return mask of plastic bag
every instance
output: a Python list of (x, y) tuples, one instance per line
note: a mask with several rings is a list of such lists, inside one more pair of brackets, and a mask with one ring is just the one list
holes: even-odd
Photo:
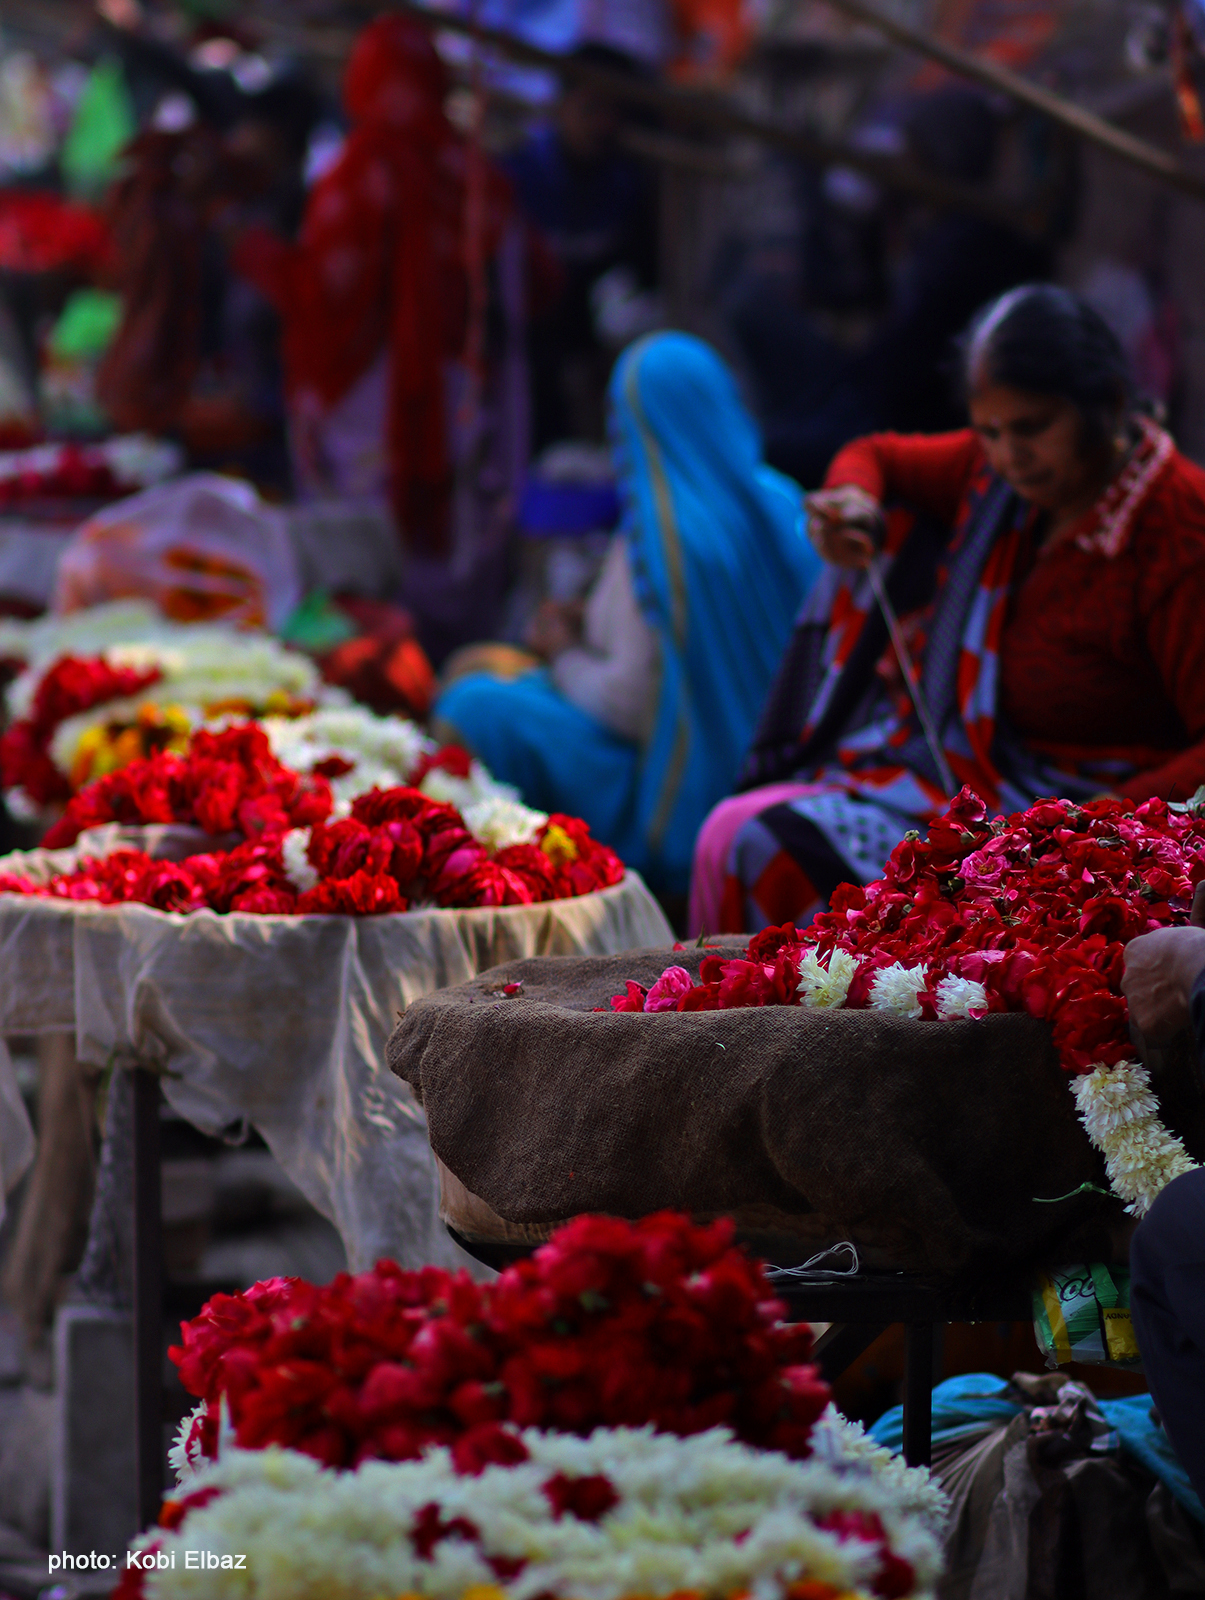
[(184, 622), (215, 620), (278, 629), (300, 601), (300, 582), (295, 554), (281, 512), (261, 501), (251, 485), (215, 474), (198, 472), (125, 499), (92, 516), (79, 528), (59, 560), (53, 610), (62, 614), (121, 598), (141, 597), (153, 600), (168, 619)]
[(1130, 1272), (1125, 1268), (1093, 1264), (1041, 1273), (1033, 1294), (1035, 1337), (1050, 1369), (1072, 1362), (1108, 1365), (1132, 1369), (1142, 1364), (1130, 1312)]

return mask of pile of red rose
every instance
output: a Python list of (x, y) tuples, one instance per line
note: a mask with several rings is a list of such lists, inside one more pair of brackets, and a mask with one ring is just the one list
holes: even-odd
[[(624, 1011), (710, 1010), (763, 1005), (835, 1004), (854, 1009), (878, 1005), (923, 1019), (1019, 1010), (1049, 1021), (1062, 1065), (1076, 1074), (1132, 1056), (1121, 982), (1124, 944), (1151, 929), (1188, 921), (1196, 884), (1205, 879), (1205, 818), (1195, 805), (1174, 807), (1156, 798), (1137, 805), (1117, 799), (1041, 801), (1020, 814), (989, 820), (980, 799), (965, 788), (923, 839), (912, 834), (893, 851), (882, 878), (866, 886), (843, 885), (808, 929), (771, 928), (753, 938), (743, 960), (704, 957), (697, 984), (681, 967), (670, 967), (648, 991), (632, 981), (611, 1006)], [(845, 992), (823, 994), (825, 980), (839, 952), (843, 972), (853, 971)], [(961, 996), (958, 1010), (945, 1002)]]
[(807, 1324), (785, 1324), (761, 1265), (733, 1246), (729, 1221), (700, 1228), (677, 1214), (663, 1213), (635, 1222), (584, 1216), (562, 1228), (533, 1257), (509, 1267), (489, 1286), (432, 1267), (408, 1273), (387, 1262), (319, 1288), (296, 1279), (272, 1279), (234, 1296), (216, 1295), (182, 1331), (182, 1344), (170, 1351), (185, 1387), (202, 1400), (185, 1444), (190, 1458), (216, 1456), (222, 1416), (240, 1448), (281, 1446), (307, 1453), (330, 1466), (351, 1467), (366, 1459), (415, 1460), (429, 1444), (449, 1445), (462, 1473), (522, 1458), (524, 1447), (511, 1428), (537, 1427), (587, 1435), (597, 1427), (648, 1426), (685, 1437), (724, 1424), (747, 1444), (805, 1458), (813, 1424), (827, 1405), (828, 1390), (808, 1361), (812, 1338)]
[(533, 842), (490, 851), (472, 836), (458, 810), (409, 787), (372, 791), (355, 799), (351, 816), (333, 822), (330, 783), (320, 774), (299, 775), (275, 759), (263, 729), (250, 722), (218, 732), (196, 731), (186, 755), (168, 751), (134, 762), (88, 786), (76, 795), (43, 841), (48, 848), (73, 844), (83, 830), (107, 823), (192, 825), (215, 837), (241, 835), (241, 842), (174, 862), (153, 859), (141, 850), (120, 850), (38, 884), (11, 874), (0, 874), (0, 892), (111, 904), (136, 901), (164, 911), (188, 912), (207, 907), (218, 912), (374, 914), (405, 911), (414, 902), (460, 907), (527, 904), (576, 896), (619, 883), (625, 871), (617, 855), (594, 840), (581, 820), (556, 814), (540, 827)]
[(160, 668), (113, 667), (102, 657), (80, 657), (65, 654), (46, 671), (38, 685), (29, 715), (13, 722), (0, 738), (0, 788), (21, 788), (39, 806), (70, 798), (72, 785), (55, 764), (49, 753), (51, 739), (58, 726), (69, 718), (111, 700), (133, 696), (162, 678)]

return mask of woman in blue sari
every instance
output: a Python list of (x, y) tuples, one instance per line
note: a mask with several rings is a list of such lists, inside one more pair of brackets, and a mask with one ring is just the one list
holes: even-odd
[(452, 683), (434, 708), (441, 733), (465, 745), (501, 779), (514, 783), (533, 807), (577, 814), (660, 892), (681, 893), (687, 888), (694, 839), (708, 810), (731, 789), (796, 613), (821, 565), (806, 539), (800, 488), (763, 462), (757, 428), (741, 403), (731, 374), (713, 349), (689, 334), (651, 334), (625, 351), (611, 376), (609, 408), (625, 515), (610, 555), (586, 604), (581, 643), (564, 635), (544, 641), (548, 664), (509, 682), (479, 671)]

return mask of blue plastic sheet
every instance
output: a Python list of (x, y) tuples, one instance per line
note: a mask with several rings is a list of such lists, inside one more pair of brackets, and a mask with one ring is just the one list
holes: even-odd
[[(1100, 1412), (1119, 1438), (1120, 1446), (1165, 1484), (1182, 1508), (1201, 1523), (1205, 1523), (1205, 1507), (1196, 1494), (1163, 1429), (1151, 1418), (1151, 1396), (1145, 1394), (1126, 1398), (1097, 1400)], [(990, 1424), (1005, 1424), (1022, 1411), (1022, 1406), (1008, 1396), (1008, 1383), (993, 1374), (979, 1373), (952, 1378), (935, 1387), (932, 1398), (933, 1442), (947, 1441)], [(884, 1413), (868, 1431), (873, 1439), (898, 1454), (902, 1451), (903, 1407), (895, 1407)]]

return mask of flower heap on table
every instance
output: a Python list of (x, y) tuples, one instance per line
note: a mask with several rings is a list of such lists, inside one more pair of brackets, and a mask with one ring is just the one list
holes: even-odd
[(275, 1279), (237, 1296), (217, 1296), (184, 1331), (173, 1356), (186, 1387), (204, 1397), (173, 1452), (181, 1487), (164, 1508), (161, 1527), (140, 1538), (120, 1592), (124, 1599), (214, 1593), (213, 1555), (224, 1595), (339, 1593), (354, 1600), (404, 1594), (450, 1600), (596, 1600), (689, 1595), (704, 1600), (865, 1600), (933, 1594), (944, 1500), (923, 1471), (906, 1469), (836, 1415), (812, 1366), (807, 1324), (786, 1325), (761, 1266), (733, 1247), (731, 1225), (698, 1226), (667, 1213), (636, 1223), (581, 1217), (487, 1287), (432, 1268), (409, 1274), (389, 1265), (321, 1287)]
[(317, 772), (330, 780), (336, 815), (349, 815), (353, 799), (375, 787), (412, 786), (461, 809), (499, 798), (518, 799), (517, 791), (492, 779), (479, 762), (448, 758), (413, 722), (350, 704), (344, 690), (323, 684), (311, 659), (264, 634), (215, 626), (173, 624), (134, 612), (128, 626), (149, 636), (106, 645), (98, 654), (70, 651), (30, 665), (11, 685), (6, 695), (11, 725), (0, 740), (0, 786), (15, 813), (34, 817), (97, 779), (162, 750), (186, 751), (191, 734), (202, 727), (218, 729), (251, 716), (263, 722), (274, 756), (298, 772)]
[(66, 442), (37, 444), (24, 449), (0, 451), (0, 510), (7, 510), (36, 500), (82, 498), (116, 498), (165, 480), (179, 470), (183, 459), (179, 447), (146, 435), (130, 434), (95, 443)]
[[(145, 903), (159, 910), (364, 915), (406, 911), (413, 904), (461, 907), (527, 904), (577, 896), (621, 882), (625, 869), (616, 854), (593, 840), (581, 819), (536, 812), (500, 795), (469, 808), (469, 818), (412, 786), (370, 791), (354, 800), (350, 816), (334, 821), (331, 785), (322, 771), (301, 776), (273, 756), (264, 728), (252, 723), (193, 735), (186, 753), (162, 751), (94, 782), (73, 798), (43, 841), (48, 848), (73, 845), (85, 830), (108, 824), (175, 824), (199, 828), (214, 838), (214, 848), (178, 862), (153, 859), (142, 850), (119, 850), (98, 859), (87, 857), (41, 884), (18, 874), (0, 874), (0, 892), (58, 899)], [(433, 771), (440, 760), (462, 769), (468, 758), (454, 749), (428, 759)]]
[(1048, 1021), (1089, 1138), (1103, 1154), (1114, 1191), (1134, 1214), (1142, 1216), (1165, 1184), (1193, 1166), (1180, 1140), (1162, 1126), (1146, 1070), (1135, 1061), (1120, 984), (1125, 943), (1148, 930), (1188, 921), (1195, 885), (1205, 878), (1205, 805), (1099, 799), (1082, 805), (1051, 799), (1007, 818), (988, 819), (983, 802), (965, 788), (923, 839), (910, 833), (891, 855), (882, 879), (865, 886), (841, 885), (808, 929), (770, 928), (752, 939), (744, 961), (705, 957), (697, 985), (682, 967), (669, 967), (649, 990), (633, 982), (611, 1004), (618, 1011), (691, 1011), (774, 1004), (889, 1011), (913, 1019), (978, 1019), (992, 1012), (1021, 1011)]

